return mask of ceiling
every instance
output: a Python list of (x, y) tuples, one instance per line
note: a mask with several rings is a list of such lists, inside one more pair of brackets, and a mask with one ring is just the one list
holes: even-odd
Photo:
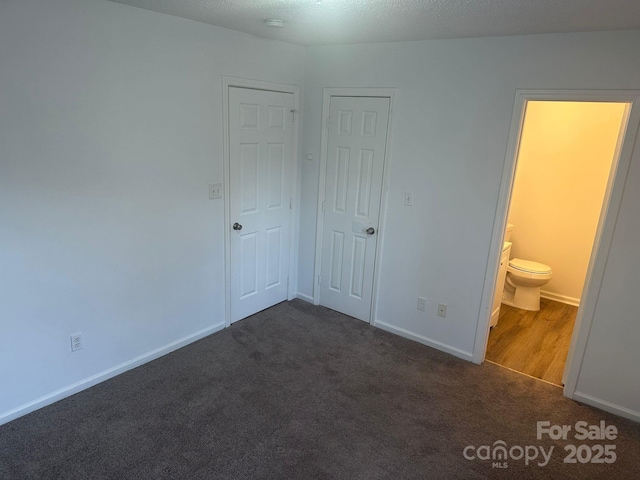
[[(232, 29), (255, 35), (307, 46), (311, 45), (423, 40), (428, 39), (515, 35), (606, 30), (640, 29), (640, 0), (319, 0), (110, 0), (117, 2)], [(263, 21), (268, 18), (276, 18), (284, 21), (284, 28), (267, 27)]]

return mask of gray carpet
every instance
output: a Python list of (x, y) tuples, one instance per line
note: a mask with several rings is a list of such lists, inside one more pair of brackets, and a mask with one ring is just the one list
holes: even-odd
[[(182, 349), (0, 427), (0, 479), (372, 479), (593, 478), (620, 479), (640, 478), (640, 425), (576, 403), (563, 397), (560, 389), (487, 363), (479, 367), (324, 308), (295, 301), (282, 303)], [(499, 439), (512, 446), (555, 447), (548, 466), (537, 466), (542, 456), (526, 466), (524, 460), (507, 459), (507, 468), (492, 468), (491, 460), (466, 460), (462, 453), (466, 446), (492, 445)], [(556, 441), (535, 439), (538, 419), (569, 426), (580, 420), (596, 425), (601, 419), (618, 427), (619, 435), (615, 441)], [(614, 444), (617, 460), (610, 464), (563, 464), (566, 444)]]

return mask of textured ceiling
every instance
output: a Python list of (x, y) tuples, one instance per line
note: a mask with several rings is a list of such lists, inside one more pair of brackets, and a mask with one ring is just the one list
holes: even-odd
[[(206, 0), (110, 0), (121, 3), (224, 27), (256, 35), (304, 45), (422, 40), (426, 39), (513, 35), (606, 30), (640, 29), (640, 0), (320, 0)], [(284, 28), (276, 29), (264, 25), (265, 18), (278, 18), (285, 22)]]

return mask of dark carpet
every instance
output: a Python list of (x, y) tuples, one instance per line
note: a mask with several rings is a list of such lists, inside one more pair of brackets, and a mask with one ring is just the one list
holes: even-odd
[[(372, 327), (360, 321), (321, 307), (297, 301), (282, 303), (182, 349), (0, 427), (0, 479), (384, 479), (583, 478), (640, 479), (640, 425), (564, 398), (561, 389), (490, 364), (478, 366)], [(616, 440), (574, 440), (576, 421), (598, 424), (602, 420), (618, 429)], [(567, 440), (536, 439), (536, 421), (573, 426)], [(472, 460), (463, 457), (465, 447), (493, 446), (501, 440), (512, 455), (503, 460), (484, 460), (487, 448), (466, 451)], [(590, 463), (604, 459), (597, 446), (609, 444), (617, 458), (611, 463)], [(569, 445), (583, 446), (575, 463), (563, 463)], [(527, 463), (519, 454), (528, 450), (531, 458), (535, 447), (538, 458)], [(553, 447), (549, 463), (544, 466), (540, 446), (547, 452)]]

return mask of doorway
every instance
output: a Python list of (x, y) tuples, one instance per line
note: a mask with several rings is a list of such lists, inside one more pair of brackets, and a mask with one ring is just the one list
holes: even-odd
[[(509, 209), (503, 254), (506, 258), (498, 280), (495, 296), (498, 306), (492, 316), (486, 360), (561, 386), (563, 372), (598, 223), (627, 105), (623, 103), (591, 102), (528, 101), (521, 136)], [(514, 303), (514, 294), (520, 295), (516, 277), (523, 262), (537, 262), (540, 271), (551, 271), (551, 275), (545, 275), (540, 290), (539, 310), (528, 300)]]
[(381, 89), (359, 89), (355, 91), (327, 89), (325, 93), (324, 111), (325, 125), (322, 137), (321, 168), (316, 247), (316, 285), (313, 302), (370, 323), (374, 306), (376, 261), (381, 244), (379, 234), (383, 213), (385, 164), (387, 153), (392, 96)]
[(604, 274), (615, 227), (640, 121), (640, 91), (568, 91), (564, 90), (546, 91), (532, 91), (520, 90), (516, 92), (511, 125), (493, 227), (485, 279), (473, 353), (473, 362), (480, 363), (484, 362), (488, 338), (492, 303), (498, 276), (498, 269), (504, 242), (504, 234), (507, 223), (507, 216), (515, 174), (516, 161), (527, 104), (531, 101), (610, 102), (626, 104), (624, 119), (606, 190), (587, 271), (586, 279), (582, 292), (563, 376), (564, 395), (570, 398), (581, 396), (576, 391), (583, 358), (596, 312), (599, 291), (604, 281)]
[(297, 125), (297, 110), (298, 96), (297, 87), (224, 77), (225, 126), (225, 210), (226, 265), (227, 325), (291, 298), (291, 270), (295, 271), (295, 263), (292, 259), (295, 243), (295, 218), (293, 194), (296, 175)]

